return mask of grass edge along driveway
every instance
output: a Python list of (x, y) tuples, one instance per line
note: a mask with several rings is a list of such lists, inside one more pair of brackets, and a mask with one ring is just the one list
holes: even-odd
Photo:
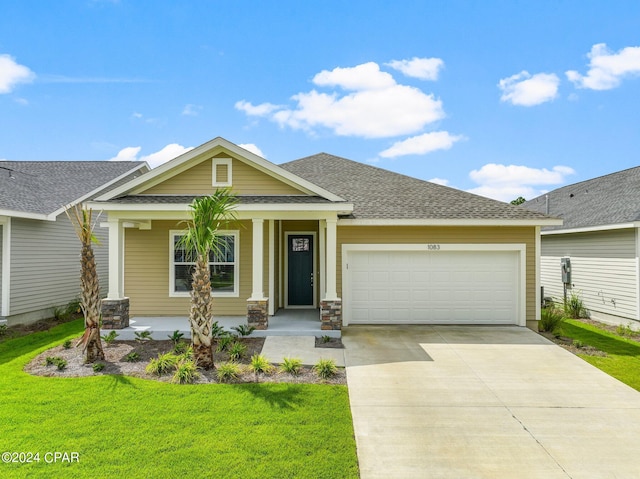
[(584, 360), (613, 377), (639, 391), (640, 391), (640, 343), (627, 339), (594, 326), (580, 321), (567, 319), (561, 327), (562, 335), (577, 340), (605, 352), (608, 356), (604, 357), (577, 354)]
[[(37, 354), (79, 334), (82, 328), (82, 319), (46, 331), (0, 342), (0, 453), (9, 452), (39, 453), (40, 462), (24, 463), (0, 463), (0, 478), (54, 477), (94, 478), (107, 477), (328, 478), (358, 478), (358, 467), (347, 386), (272, 384), (220, 385), (176, 385), (122, 376), (99, 376), (84, 378), (50, 378), (29, 376), (22, 368)], [(50, 462), (45, 461), (45, 453), (79, 453), (79, 462)]]

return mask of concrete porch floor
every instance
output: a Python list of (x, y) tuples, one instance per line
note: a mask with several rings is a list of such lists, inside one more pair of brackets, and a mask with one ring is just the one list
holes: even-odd
[[(290, 336), (341, 337), (341, 331), (324, 331), (320, 329), (319, 309), (280, 309), (274, 316), (270, 316), (267, 330), (254, 330), (249, 337)], [(114, 331), (118, 332), (118, 340), (135, 340), (135, 333), (139, 331), (150, 331), (152, 339), (159, 340), (166, 340), (174, 331), (178, 330), (183, 333), (185, 339), (190, 339), (189, 317), (134, 317), (130, 319), (130, 327)], [(232, 327), (247, 324), (247, 318), (243, 316), (214, 316), (214, 320), (228, 331), (233, 332)], [(107, 334), (112, 330), (101, 330), (101, 335)]]

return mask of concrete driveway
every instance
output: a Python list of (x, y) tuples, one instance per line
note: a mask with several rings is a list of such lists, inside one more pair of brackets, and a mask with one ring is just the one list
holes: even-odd
[(362, 478), (518, 478), (640, 478), (640, 393), (614, 379), (528, 329), (516, 327), (466, 326), (352, 326), (343, 330), (349, 391)]

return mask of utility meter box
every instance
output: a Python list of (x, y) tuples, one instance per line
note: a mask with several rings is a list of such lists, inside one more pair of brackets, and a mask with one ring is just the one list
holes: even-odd
[(565, 284), (570, 284), (571, 282), (571, 261), (569, 257), (564, 257), (562, 258), (561, 259), (561, 266), (562, 282)]

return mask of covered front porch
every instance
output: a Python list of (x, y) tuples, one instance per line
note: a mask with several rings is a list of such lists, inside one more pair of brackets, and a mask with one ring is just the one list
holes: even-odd
[[(249, 337), (286, 336), (313, 336), (318, 337), (327, 336), (337, 338), (341, 337), (341, 330), (322, 330), (320, 326), (320, 311), (316, 309), (301, 309), (289, 310), (281, 309), (273, 316), (269, 318), (269, 326), (267, 330), (254, 330)], [(119, 340), (135, 340), (135, 332), (149, 331), (153, 340), (165, 340), (177, 330), (184, 334), (184, 338), (190, 338), (189, 318), (185, 316), (179, 317), (132, 317), (129, 322), (129, 326), (117, 331)], [(233, 327), (247, 324), (247, 316), (214, 316), (214, 320), (227, 331), (234, 332)], [(101, 334), (108, 334), (110, 330), (103, 330)]]

